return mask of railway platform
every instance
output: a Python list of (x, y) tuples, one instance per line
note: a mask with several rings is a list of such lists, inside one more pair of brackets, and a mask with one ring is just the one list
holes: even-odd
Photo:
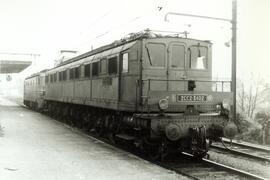
[(64, 180), (92, 180), (106, 179), (115, 180), (137, 179), (144, 180), (163, 180), (188, 179), (185, 177), (141, 159), (136, 156), (124, 151), (111, 146), (96, 139), (85, 135), (79, 132), (75, 132), (63, 124), (41, 114), (20, 106), (15, 102), (11, 101), (0, 96), (0, 180)]

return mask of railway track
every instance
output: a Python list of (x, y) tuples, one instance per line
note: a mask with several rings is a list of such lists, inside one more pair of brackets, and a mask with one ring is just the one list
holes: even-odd
[(168, 159), (168, 161), (162, 162), (153, 162), (143, 155), (139, 153), (132, 148), (123, 147), (120, 145), (115, 144), (105, 138), (97, 136), (95, 133), (86, 134), (80, 130), (76, 128), (71, 127), (65, 124), (65, 126), (76, 132), (88, 137), (94, 138), (98, 140), (109, 144), (115, 147), (129, 152), (143, 159), (162, 167), (173, 171), (177, 173), (185, 176), (191, 179), (198, 180), (208, 179), (225, 180), (223, 179), (229, 180), (233, 180), (237, 179), (244, 180), (251, 179), (262, 180), (266, 180), (266, 178), (261, 177), (257, 175), (241, 170), (221, 164), (204, 158), (202, 159), (196, 159), (190, 154), (186, 153), (182, 153), (180, 158), (178, 154), (177, 158), (173, 157)]
[(172, 161), (158, 163), (159, 165), (163, 167), (184, 175), (192, 179), (198, 180), (207, 179), (212, 179), (221, 180), (227, 179), (225, 180), (246, 179), (251, 179), (264, 180), (265, 178), (259, 176), (251, 173), (247, 172), (231, 167), (222, 164), (206, 159), (194, 159), (192, 155), (187, 153), (182, 153), (183, 157), (177, 159)]
[(258, 161), (269, 163), (270, 163), (270, 148), (268, 148), (260, 146), (255, 146), (251, 144), (246, 144), (235, 142), (234, 141), (230, 144), (231, 143), (227, 140), (225, 140), (222, 145), (222, 143), (215, 143), (211, 145), (211, 148), (213, 148), (219, 151), (221, 151), (234, 154), (240, 156), (249, 158), (254, 159)]

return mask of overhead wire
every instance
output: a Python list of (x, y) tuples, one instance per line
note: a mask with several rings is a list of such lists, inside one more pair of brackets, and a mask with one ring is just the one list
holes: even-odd
[(133, 18), (132, 19), (125, 23), (123, 23), (115, 27), (111, 28), (109, 29), (111, 30), (106, 30), (105, 32), (98, 35), (85, 41), (82, 43), (80, 44), (84, 44), (90, 42), (92, 40), (96, 40), (110, 33), (116, 29), (120, 28), (121, 27), (125, 27), (126, 25), (138, 20), (139, 19), (143, 17), (144, 16), (137, 16)]
[[(128, 21), (121, 24), (112, 28), (108, 29), (102, 33), (96, 36), (89, 39), (88, 39), (82, 43), (79, 43), (82, 45), (88, 43), (93, 40), (96, 40), (105, 36), (115, 30), (126, 26), (131, 23), (136, 21), (142, 18), (144, 16), (137, 16), (133, 18)], [(114, 10), (110, 9), (107, 13), (104, 13), (101, 17), (97, 18), (97, 20), (92, 23), (90, 28), (93, 28), (97, 23), (98, 22), (109, 14)], [(157, 7), (157, 10), (160, 11), (164, 9), (167, 5), (167, 2), (165, 1), (166, 3), (162, 5), (159, 4)]]

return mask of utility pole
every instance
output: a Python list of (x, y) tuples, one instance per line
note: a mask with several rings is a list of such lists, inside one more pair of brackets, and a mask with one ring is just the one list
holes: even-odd
[(233, 110), (232, 108), (233, 119), (235, 122), (236, 118), (236, 75), (237, 57), (236, 49), (237, 47), (236, 43), (237, 37), (237, 0), (232, 0), (232, 35), (232, 54), (231, 75), (232, 81), (231, 90), (233, 93)]
[(234, 122), (236, 119), (236, 67), (237, 63), (236, 56), (237, 55), (236, 53), (237, 27), (237, 0), (232, 0), (232, 19), (226, 19), (222, 18), (205, 16), (190, 14), (180, 13), (172, 12), (168, 12), (165, 16), (164, 20), (167, 21), (168, 21), (168, 15), (172, 15), (185, 16), (190, 17), (207, 19), (212, 20), (230, 22), (232, 25), (232, 55), (231, 74), (231, 78), (232, 82), (231, 86), (231, 90), (233, 93), (233, 106), (232, 113), (233, 117), (232, 118)]

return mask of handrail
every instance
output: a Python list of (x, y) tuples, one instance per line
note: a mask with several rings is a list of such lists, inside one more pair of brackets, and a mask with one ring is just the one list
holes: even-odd
[[(182, 81), (187, 82), (192, 80), (182, 79), (178, 80), (168, 79), (144, 79), (141, 81)], [(215, 82), (215, 83), (217, 82), (222, 83), (220, 82), (227, 83), (231, 83), (231, 81), (223, 81), (209, 80), (193, 80), (191, 81), (200, 82)]]
[[(224, 87), (226, 84), (230, 84), (228, 85), (231, 86), (231, 81), (225, 81), (209, 80), (193, 80), (191, 81), (206, 83), (212, 83), (212, 85), (215, 84), (215, 88), (214, 92), (226, 92), (224, 91)], [(151, 82), (155, 81), (170, 82), (188, 82), (191, 80), (183, 79), (178, 80), (168, 79), (143, 79), (142, 82), (147, 82), (148, 90), (147, 94), (149, 94), (149, 91), (151, 91)], [(221, 84), (221, 91), (218, 91), (218, 84)]]

